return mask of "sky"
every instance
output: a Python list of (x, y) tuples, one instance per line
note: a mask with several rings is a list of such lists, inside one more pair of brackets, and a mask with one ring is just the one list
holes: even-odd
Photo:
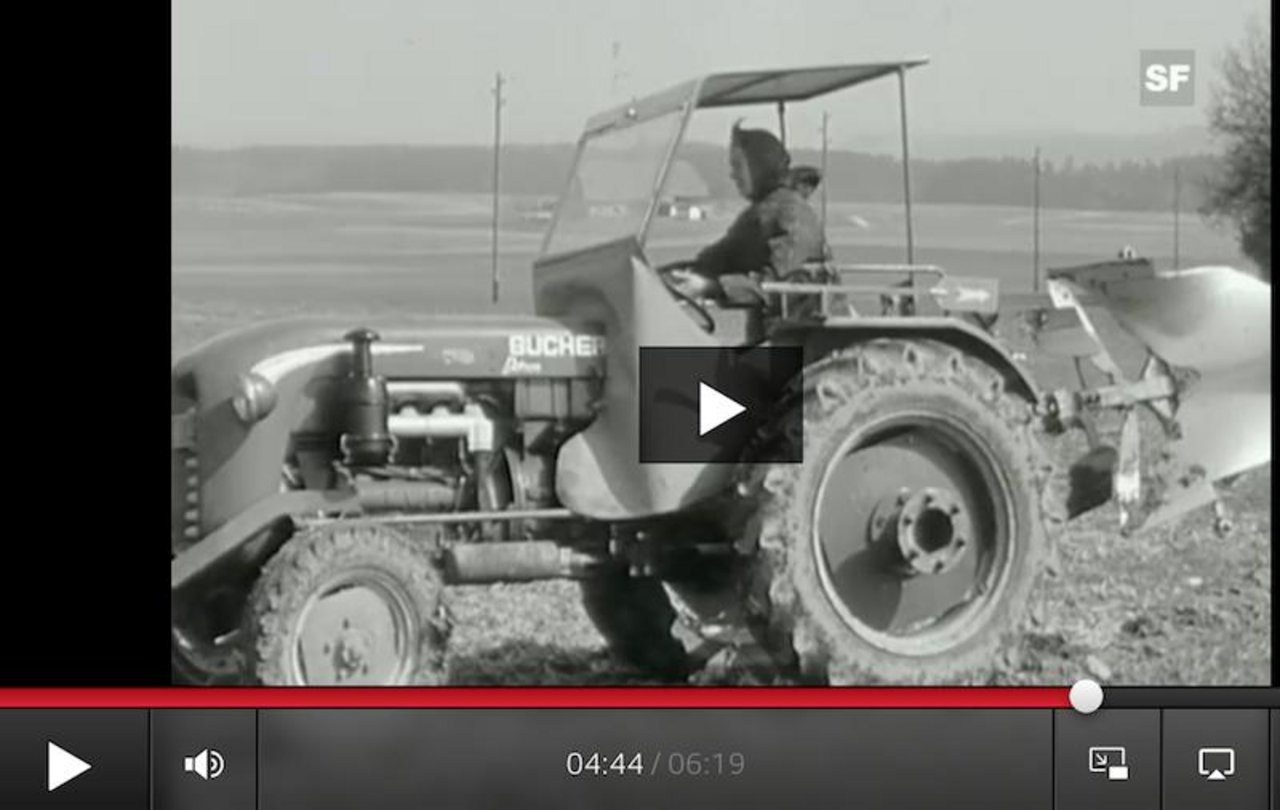
[[(910, 73), (908, 89), (912, 133), (954, 139), (1020, 132), (1123, 134), (1158, 132), (1203, 125), (1216, 63), (1225, 48), (1239, 40), (1251, 15), (1269, 27), (1269, 3), (1259, 0), (624, 0), (454, 0), (172, 0), (171, 137), (174, 144), (223, 148), (253, 144), (457, 144), (492, 143), (494, 74), (506, 74), (503, 141), (532, 143), (574, 141), (588, 115), (635, 95), (645, 95), (701, 74), (725, 70), (863, 62), (927, 56), (931, 63)], [(836, 149), (897, 131), (897, 85), (889, 79), (797, 107), (787, 125), (797, 141), (818, 142), (822, 112), (830, 113), (831, 143)], [(1196, 55), (1196, 104), (1192, 107), (1143, 107), (1138, 104), (1139, 54), (1141, 49), (1191, 49)], [(752, 108), (734, 112), (756, 125), (773, 125), (773, 110)], [(710, 116), (693, 137), (717, 137), (725, 131), (724, 117)]]

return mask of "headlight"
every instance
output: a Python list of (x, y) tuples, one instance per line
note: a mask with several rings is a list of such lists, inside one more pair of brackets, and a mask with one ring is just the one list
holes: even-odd
[(232, 398), (232, 405), (238, 417), (246, 424), (252, 424), (265, 418), (274, 408), (276, 401), (276, 391), (271, 382), (255, 374), (242, 375), (238, 380)]

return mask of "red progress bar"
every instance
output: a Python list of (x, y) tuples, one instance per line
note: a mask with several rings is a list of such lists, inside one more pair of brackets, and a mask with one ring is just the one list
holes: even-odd
[(859, 688), (778, 688), (774, 687), (682, 688), (663, 687), (631, 688), (490, 687), (482, 688), (429, 687), (419, 688), (248, 688), (54, 688), (0, 689), (0, 708), (412, 708), (825, 708), (1071, 708), (1067, 687), (1003, 688), (968, 687), (946, 688), (863, 687)]

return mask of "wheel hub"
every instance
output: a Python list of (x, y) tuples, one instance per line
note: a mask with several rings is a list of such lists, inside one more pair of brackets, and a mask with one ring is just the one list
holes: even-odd
[(335, 674), (340, 681), (361, 675), (367, 675), (369, 671), (369, 662), (376, 643), (370, 634), (352, 627), (349, 620), (344, 620), (342, 630), (334, 643), (325, 645), (324, 652), (331, 655)]
[(891, 543), (901, 557), (903, 572), (910, 576), (943, 574), (953, 569), (966, 552), (971, 532), (970, 521), (958, 496), (949, 490), (935, 487), (925, 487), (913, 492), (902, 490), (891, 501), (878, 503), (873, 520), (873, 528), (881, 542)]
[(315, 599), (302, 614), (297, 631), (299, 669), (308, 684), (378, 684), (396, 681), (408, 663), (405, 657), (405, 642), (412, 637), (408, 617), (399, 599), (371, 575), (362, 575), (335, 584), (332, 590)]
[(814, 538), (822, 587), (843, 623), (864, 641), (884, 650), (907, 655), (924, 655), (954, 646), (978, 624), (997, 591), (1002, 561), (1007, 559), (1009, 494), (968, 427), (947, 417), (899, 415), (852, 436), (833, 454), (815, 501)]

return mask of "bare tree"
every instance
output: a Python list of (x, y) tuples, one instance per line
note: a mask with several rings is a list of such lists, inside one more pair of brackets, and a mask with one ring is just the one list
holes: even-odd
[(1225, 145), (1221, 166), (1210, 179), (1204, 212), (1214, 219), (1231, 223), (1237, 233), (1241, 250), (1257, 264), (1263, 278), (1270, 281), (1271, 259), (1270, 230), (1271, 145), (1271, 34), (1254, 20), (1240, 44), (1228, 50), (1222, 62), (1220, 82), (1215, 86), (1209, 117), (1211, 130)]

